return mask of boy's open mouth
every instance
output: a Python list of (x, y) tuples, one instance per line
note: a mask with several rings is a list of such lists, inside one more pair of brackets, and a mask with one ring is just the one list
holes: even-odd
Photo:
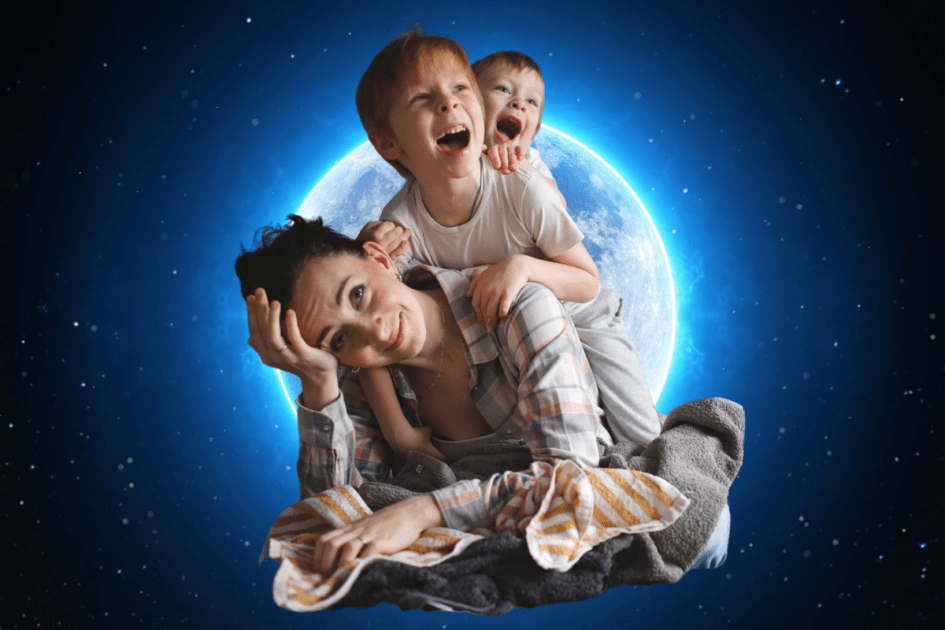
[(455, 152), (463, 150), (468, 146), (470, 139), (470, 133), (468, 129), (461, 125), (457, 125), (443, 133), (436, 141), (437, 145), (442, 151), (451, 152)]
[(513, 140), (522, 131), (522, 123), (516, 118), (512, 117), (508, 117), (500, 120), (496, 123), (496, 127), (499, 138), (502, 142), (507, 142)]

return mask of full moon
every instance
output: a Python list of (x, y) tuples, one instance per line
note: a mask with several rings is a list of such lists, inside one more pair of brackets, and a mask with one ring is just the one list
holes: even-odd
[[(667, 254), (655, 226), (644, 205), (623, 178), (597, 154), (570, 136), (543, 125), (535, 144), (567, 201), (569, 212), (585, 235), (584, 244), (598, 266), (602, 284), (616, 290), (624, 299), (623, 318), (637, 349), (654, 402), (658, 400), (668, 375), (676, 335), (676, 311), (675, 290)], [(366, 142), (344, 158), (316, 185), (297, 213), (306, 218), (321, 216), (327, 225), (353, 238), (365, 223), (378, 217), (383, 207), (403, 185), (404, 179)], [(295, 401), (301, 390), (300, 381), (293, 375), (280, 372), (280, 382), (294, 414)]]

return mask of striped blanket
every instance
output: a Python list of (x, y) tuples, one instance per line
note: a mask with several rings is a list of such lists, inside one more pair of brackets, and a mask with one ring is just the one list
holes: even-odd
[[(319, 534), (362, 517), (392, 501), (412, 496), (414, 492), (386, 484), (364, 484), (361, 488), (337, 487), (290, 506), (274, 523), (267, 538), (268, 556), (282, 562), (273, 583), (276, 604), (294, 611), (312, 611), (340, 605), (370, 605), (386, 599), (406, 608), (438, 606), (497, 615), (515, 605), (534, 605), (592, 597), (608, 587), (624, 583), (647, 583), (678, 580), (702, 550), (726, 501), (728, 488), (741, 463), (744, 422), (742, 407), (719, 398), (682, 405), (667, 417), (662, 436), (645, 449), (627, 442), (607, 449), (599, 469), (583, 470), (572, 462), (531, 463), (536, 479), (520, 489), (503, 510), (494, 527), (466, 532), (445, 528), (428, 529), (411, 547), (393, 555), (359, 558), (337, 569), (332, 575), (321, 575), (312, 568), (312, 553)], [(463, 575), (475, 585), (450, 592), (450, 580), (441, 579), (468, 561), (483, 575)], [(520, 566), (525, 584), (514, 593), (496, 593), (495, 582), (506, 578), (511, 566)], [(394, 479), (414, 491), (427, 491), (418, 479)], [(357, 581), (366, 574), (374, 592), (367, 596)], [(500, 572), (483, 565), (483, 559), (502, 568)], [(523, 565), (525, 554), (531, 557), (532, 570)]]

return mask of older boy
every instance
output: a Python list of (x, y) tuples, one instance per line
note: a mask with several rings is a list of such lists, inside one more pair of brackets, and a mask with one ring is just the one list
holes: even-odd
[[(507, 313), (508, 305), (528, 280), (546, 285), (561, 301), (586, 302), (597, 296), (597, 268), (581, 243), (582, 235), (542, 178), (523, 173), (524, 177), (506, 178), (485, 170), (481, 155), (484, 133), (481, 95), (463, 49), (453, 41), (412, 31), (399, 36), (375, 58), (358, 87), (358, 109), (369, 138), (379, 153), (409, 178), (407, 184), (387, 206), (380, 217), (412, 228), (411, 257), (424, 262), (460, 269), (488, 265), (476, 273), (476, 290), (484, 300), (477, 312), (492, 323)], [(482, 203), (490, 212), (477, 213)], [(496, 241), (492, 246), (482, 247), (487, 240)]]
[[(583, 236), (566, 211), (558, 193), (534, 168), (518, 168), (508, 174), (485, 167), (480, 154), (486, 132), (494, 139), (531, 143), (540, 121), (543, 83), (529, 66), (511, 73), (503, 60), (485, 66), (484, 75), (493, 70), (495, 93), (510, 92), (517, 100), (483, 118), (481, 94), (463, 49), (449, 39), (409, 32), (400, 36), (376, 56), (358, 86), (357, 101), (360, 116), (375, 149), (409, 180), (383, 211), (380, 220), (394, 222), (412, 231), (405, 256), (438, 266), (468, 270), (472, 281), (469, 291), (479, 320), (491, 328), (504, 316), (525, 282), (540, 282), (566, 303), (578, 329), (596, 379), (613, 385), (602, 399), (612, 435), (646, 445), (659, 434), (660, 426), (633, 344), (620, 317), (622, 299), (609, 289), (599, 290), (597, 267), (581, 243)], [(374, 386), (392, 389), (378, 374), (365, 374), (366, 393), (377, 414), (402, 416), (387, 394), (370, 393)], [(385, 241), (378, 233), (391, 225), (374, 221), (363, 229), (359, 239)], [(414, 443), (421, 444), (424, 436), (412, 428)], [(514, 74), (520, 82), (498, 80)]]

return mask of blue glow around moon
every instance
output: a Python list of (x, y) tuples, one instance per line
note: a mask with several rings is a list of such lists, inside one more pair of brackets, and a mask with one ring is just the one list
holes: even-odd
[[(625, 299), (623, 316), (631, 336), (636, 342), (654, 402), (658, 400), (668, 375), (675, 344), (677, 320), (675, 287), (667, 253), (653, 221), (641, 200), (622, 176), (596, 153), (578, 140), (545, 124), (535, 143), (568, 202), (568, 210), (585, 235), (585, 245), (598, 265), (602, 284), (617, 290)], [(321, 216), (329, 226), (354, 237), (366, 222), (377, 218), (385, 204), (403, 186), (403, 179), (365, 142), (351, 152), (328, 172), (313, 189), (296, 213), (306, 217)], [(294, 416), (295, 400), (300, 392), (300, 382), (294, 375), (279, 372), (279, 382)]]

